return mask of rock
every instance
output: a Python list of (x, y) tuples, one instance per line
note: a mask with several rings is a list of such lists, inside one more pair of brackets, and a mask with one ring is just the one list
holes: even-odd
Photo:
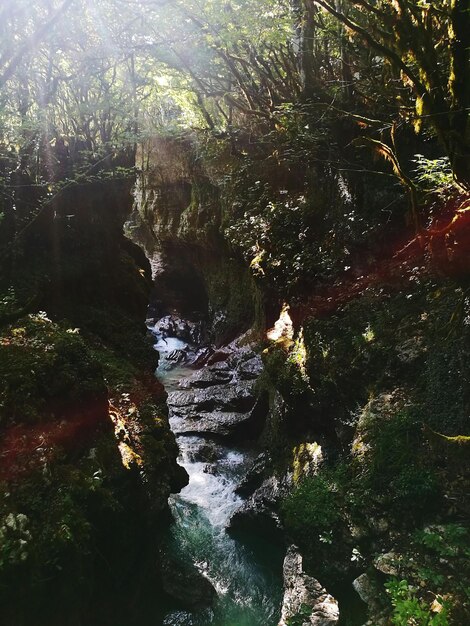
[(192, 462), (201, 462), (212, 463), (216, 461), (219, 457), (219, 452), (216, 446), (212, 442), (208, 442), (191, 451), (190, 457)]
[(282, 535), (282, 525), (277, 510), (277, 504), (281, 497), (287, 493), (288, 489), (288, 482), (286, 478), (281, 480), (275, 476), (271, 476), (262, 483), (262, 484), (242, 506), (235, 513), (230, 520), (229, 527), (230, 531), (248, 531), (263, 534), (269, 534), (275, 539)]
[(199, 571), (193, 564), (179, 560), (167, 554), (161, 554), (161, 578), (163, 590), (171, 597), (178, 601), (183, 606), (189, 609), (200, 608), (210, 606), (213, 602), (217, 594), (213, 586)]
[(247, 418), (234, 427), (232, 435), (234, 439), (240, 440), (241, 442), (245, 442), (249, 440), (256, 440), (261, 434), (265, 426), (270, 407), (269, 402), (269, 396), (267, 392), (261, 392), (257, 398), (253, 407), (247, 416)]
[(368, 604), (372, 601), (375, 595), (375, 590), (374, 586), (371, 582), (369, 577), (367, 573), (363, 573), (357, 578), (353, 582), (353, 587), (356, 592), (363, 601)]
[(195, 345), (203, 343), (205, 334), (204, 326), (203, 322), (194, 322), (171, 315), (168, 315), (158, 320), (154, 327), (154, 331), (161, 334), (164, 337), (174, 337), (193, 344)]
[(241, 362), (237, 369), (237, 373), (240, 379), (245, 380), (250, 380), (257, 379), (263, 371), (263, 365), (261, 357), (258, 354), (249, 360)]
[(184, 363), (187, 357), (189, 349), (187, 346), (186, 348), (173, 350), (165, 356), (168, 361), (172, 361), (175, 363)]
[(399, 563), (399, 556), (394, 552), (389, 552), (378, 556), (374, 561), (374, 567), (379, 571), (385, 574), (392, 576), (398, 576), (399, 574), (398, 561)]
[(377, 617), (376, 624), (379, 625), (379, 617), (383, 609), (384, 588), (382, 583), (373, 576), (367, 573), (363, 573), (357, 578), (352, 583), (354, 589), (361, 599), (364, 602), (368, 605), (369, 613)]
[(270, 460), (266, 453), (261, 453), (254, 461), (243, 480), (237, 488), (235, 493), (246, 497), (250, 495), (261, 485), (266, 468)]
[[(233, 434), (242, 428), (254, 426), (259, 422), (262, 408), (259, 404), (256, 397), (253, 383), (246, 381), (230, 384), (203, 387), (187, 388), (169, 393), (168, 398), (172, 427), (175, 433), (181, 434), (195, 432), (225, 436)], [(204, 375), (198, 372), (193, 382), (204, 385), (208, 384), (211, 373)], [(214, 375), (218, 377), (227, 378), (227, 371), (217, 369)]]
[(178, 435), (195, 433), (203, 435), (217, 435), (223, 437), (228, 437), (241, 428), (245, 422), (249, 422), (251, 414), (247, 413), (214, 411), (193, 415), (190, 419), (179, 416), (172, 416), (171, 420), (171, 424), (173, 432)]
[(213, 387), (209, 389), (199, 389), (170, 392), (168, 395), (168, 404), (171, 412), (176, 415), (188, 417), (197, 416), (201, 413), (214, 411), (231, 412), (246, 412), (252, 409), (255, 403), (255, 398), (253, 386), (245, 382), (229, 386), (225, 386)]
[[(194, 369), (198, 369), (202, 368), (206, 366), (213, 366), (219, 363), (227, 361), (231, 355), (230, 351), (222, 350), (218, 350), (216, 351), (210, 346), (202, 349), (198, 351), (196, 356), (190, 364)], [(226, 369), (233, 369), (227, 362)]]
[(227, 361), (218, 361), (218, 362), (212, 365), (210, 369), (213, 371), (218, 370), (225, 371), (232, 370), (232, 369)]
[(284, 582), (284, 595), (282, 607), (281, 620), (278, 626), (287, 626), (289, 620), (297, 616), (304, 619), (300, 623), (304, 626), (333, 626), (339, 623), (339, 609), (337, 601), (324, 589), (318, 581), (304, 572), (301, 554), (295, 546), (290, 546), (285, 557), (283, 570)]
[(207, 359), (207, 364), (210, 365), (225, 361), (229, 358), (230, 354), (229, 352), (219, 350), (215, 352)]
[(269, 403), (266, 392), (260, 394), (256, 387), (256, 379), (263, 367), (261, 360), (249, 347), (237, 348), (230, 346), (223, 350), (215, 353), (208, 349), (196, 359), (199, 363), (213, 359), (224, 358), (213, 365), (206, 365), (184, 380), (180, 382), (178, 390), (171, 391), (168, 396), (168, 403), (173, 431), (178, 434), (198, 433), (239, 439), (256, 438), (263, 429), (269, 409)]
[(214, 386), (230, 383), (233, 378), (233, 374), (230, 370), (213, 367), (207, 367), (197, 371), (190, 377), (180, 383), (180, 388), (184, 389), (193, 388), (199, 388), (203, 389)]
[(195, 369), (203, 368), (206, 364), (211, 355), (215, 352), (211, 347), (207, 347), (202, 349), (198, 351), (195, 357), (189, 365)]

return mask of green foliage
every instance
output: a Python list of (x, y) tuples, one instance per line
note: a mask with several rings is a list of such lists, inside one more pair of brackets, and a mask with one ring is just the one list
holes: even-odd
[[(45, 597), (53, 588), (58, 608), (65, 601), (75, 603), (89, 596), (93, 579), (92, 565), (94, 557), (93, 550), (101, 524), (113, 515), (116, 522), (120, 518), (115, 514), (121, 506), (112, 486), (112, 477), (123, 471), (110, 434), (95, 440), (94, 458), (85, 457), (71, 462), (65, 458), (44, 459), (42, 464), (24, 476), (15, 487), (10, 484), (0, 503), (0, 537), (2, 541), (2, 556), (0, 560), (0, 597), (4, 606), (18, 602), (18, 595), (25, 586), (29, 589), (31, 603), (42, 605)], [(107, 528), (105, 532), (121, 532), (117, 526), (113, 529)]]
[(395, 515), (403, 521), (407, 519), (415, 521), (441, 506), (441, 486), (436, 472), (429, 461), (427, 448), (419, 419), (411, 411), (399, 410), (397, 412), (372, 414), (362, 422), (361, 433), (364, 450), (357, 463), (356, 479), (359, 492), (367, 493), (373, 502), (391, 509)]
[(92, 358), (81, 337), (72, 329), (52, 323), (43, 313), (24, 318), (4, 331), (0, 339), (0, 376), (3, 382), (3, 386), (0, 392), (0, 422), (19, 420), (23, 421), (43, 419), (52, 411), (58, 410), (65, 404), (105, 396), (106, 391), (100, 367)]
[(386, 589), (390, 596), (393, 607), (393, 611), (392, 622), (394, 626), (449, 626), (448, 615), (449, 604), (443, 599), (437, 596), (436, 600), (439, 604), (440, 608), (439, 612), (432, 612), (429, 604), (417, 596), (417, 590), (410, 586), (406, 580), (399, 580), (395, 579), (386, 584)]
[(286, 524), (295, 537), (302, 538), (304, 542), (318, 539), (329, 542), (331, 535), (340, 524), (341, 518), (340, 500), (337, 491), (337, 487), (330, 477), (321, 475), (303, 479), (283, 503), (282, 507), (283, 515)]
[(255, 322), (260, 322), (256, 318), (259, 313), (258, 292), (250, 273), (240, 262), (234, 259), (222, 260), (214, 267), (210, 265), (205, 272), (205, 285), (210, 307), (209, 313), (212, 317), (214, 333), (218, 342), (230, 340), (239, 333), (249, 328)]
[(448, 157), (442, 157), (434, 159), (429, 159), (421, 154), (416, 154), (414, 159), (415, 167), (415, 176), (417, 184), (425, 191), (445, 197), (450, 195), (455, 189), (455, 182), (453, 178), (451, 165)]
[(289, 540), (298, 545), (305, 559), (305, 568), (324, 584), (335, 585), (357, 570), (359, 555), (355, 541), (351, 536), (349, 527), (350, 517), (347, 500), (348, 491), (352, 489), (348, 467), (343, 463), (339, 463), (331, 468), (321, 467), (317, 475), (305, 477), (298, 482), (287, 497), (281, 501), (280, 512)]
[(427, 528), (422, 531), (417, 531), (414, 536), (415, 541), (421, 544), (431, 552), (435, 553), (440, 557), (459, 557), (463, 559), (470, 558), (470, 533), (467, 529), (458, 524), (448, 524)]
[[(393, 626), (430, 625), (446, 626), (450, 624), (460, 625), (467, 622), (470, 608), (469, 534), (467, 529), (457, 524), (450, 523), (431, 526), (414, 531), (411, 543), (405, 534), (398, 538), (398, 553), (391, 558), (391, 564), (399, 573), (400, 579), (392, 579), (386, 586), (393, 605)], [(309, 496), (304, 487), (297, 489), (298, 498), (291, 496), (282, 507), (289, 514), (285, 519), (286, 527), (292, 538), (299, 543), (314, 574), (329, 577), (333, 573), (333, 581), (337, 581), (339, 572), (334, 569), (334, 561), (340, 557), (344, 568), (348, 560), (347, 552), (339, 550), (337, 544), (341, 542), (343, 550), (348, 541), (346, 535), (339, 533), (338, 518), (356, 517), (350, 499), (357, 498), (360, 511), (358, 519), (363, 524), (364, 518), (376, 514), (368, 492), (360, 490), (355, 482), (348, 483), (346, 472), (335, 470), (336, 481), (334, 489), (336, 494), (335, 513), (331, 514), (331, 502), (317, 482), (309, 491), (315, 498), (309, 505), (309, 511), (305, 512), (305, 506), (300, 494), (308, 501)], [(315, 531), (320, 526), (327, 529), (329, 524), (333, 524), (333, 531), (317, 537)], [(325, 507), (327, 512), (323, 518), (321, 511), (311, 514), (310, 509)], [(383, 502), (381, 511), (389, 515), (388, 504)], [(369, 546), (365, 544), (361, 550), (367, 556)], [(331, 472), (325, 472), (330, 478), (329, 484), (331, 489)]]
[[(301, 167), (304, 171), (308, 163), (308, 155), (304, 155), (302, 165), (297, 166), (296, 159), (303, 157), (286, 154), (285, 160), (279, 164), (277, 169), (269, 162), (260, 167), (259, 161), (248, 159), (232, 174), (229, 188), (226, 192), (225, 236), (243, 255), (257, 277), (268, 282), (288, 297), (309, 286), (309, 276), (317, 281), (327, 280), (334, 274), (343, 270), (349, 263), (349, 246), (353, 233), (359, 237), (359, 222), (352, 220), (336, 220), (339, 213), (352, 215), (353, 209), (349, 201), (340, 195), (338, 179), (325, 173), (320, 174), (312, 167), (305, 181), (289, 180), (289, 168)], [(272, 151), (283, 149), (273, 140)], [(323, 176), (322, 187), (318, 188), (318, 179)]]
[(289, 538), (299, 546), (306, 559), (306, 566), (314, 568), (314, 575), (321, 579), (332, 582), (344, 576), (345, 566), (348, 567), (349, 558), (351, 547), (349, 534), (344, 513), (344, 489), (346, 482), (343, 473), (344, 468), (340, 466), (332, 470), (323, 470), (316, 476), (304, 478), (296, 485), (291, 493), (281, 502), (281, 516)]
[(451, 284), (434, 290), (429, 293), (427, 306), (429, 313), (427, 321), (428, 329), (426, 336), (427, 357), (422, 379), (422, 394), (426, 416), (426, 423), (434, 429), (449, 435), (465, 435), (467, 431), (470, 402), (470, 330), (466, 321), (469, 311), (469, 302), (462, 289), (456, 285)]
[(145, 334), (145, 327), (132, 318), (127, 312), (114, 307), (112, 316), (106, 308), (78, 305), (73, 312), (74, 318), (78, 323), (93, 355), (102, 366), (111, 387), (117, 386), (121, 383), (132, 380), (139, 371), (139, 367), (150, 370), (156, 366), (157, 356), (151, 348), (151, 341)]
[(423, 529), (417, 529), (413, 534), (406, 554), (400, 563), (400, 570), (401, 574), (430, 590), (435, 594), (450, 599), (452, 605), (449, 609), (449, 616), (452, 623), (463, 623), (470, 612), (470, 535), (468, 529), (454, 522), (429, 525)]
[(0, 571), (11, 565), (18, 564), (28, 559), (28, 544), (32, 538), (29, 528), (29, 521), (26, 515), (22, 514), (15, 514), (11, 512), (5, 516), (0, 527), (0, 540), (2, 548), (0, 559)]
[(2, 296), (0, 300), (0, 320), (7, 316), (13, 312), (18, 309), (19, 304), (17, 296), (14, 288), (10, 286)]
[(298, 613), (293, 616), (288, 618), (286, 622), (287, 626), (303, 626), (304, 622), (309, 620), (310, 616), (311, 616), (313, 611), (312, 607), (306, 604), (302, 604), (300, 609)]
[(299, 368), (291, 351), (281, 346), (272, 346), (263, 353), (263, 361), (266, 371), (277, 390), (279, 390), (283, 397), (294, 403), (299, 400), (304, 399), (309, 392), (309, 384), (303, 372)]

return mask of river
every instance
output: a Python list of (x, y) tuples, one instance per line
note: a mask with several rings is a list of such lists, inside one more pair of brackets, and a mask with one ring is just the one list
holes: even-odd
[[(177, 559), (189, 561), (210, 581), (217, 593), (213, 607), (189, 611), (178, 609), (169, 610), (164, 619), (164, 626), (276, 626), (279, 621), (282, 592), (282, 550), (259, 537), (232, 537), (227, 531), (228, 522), (235, 511), (242, 505), (243, 499), (235, 492), (256, 456), (254, 448), (233, 447), (218, 440), (192, 432), (192, 434), (176, 434), (180, 452), (179, 462), (189, 474), (189, 483), (179, 494), (171, 496), (170, 505), (174, 519), (164, 543), (164, 549)], [(175, 350), (191, 354), (197, 348), (175, 337), (164, 336), (154, 330), (155, 348), (160, 352), (160, 361), (156, 374), (164, 385), (168, 393), (180, 389), (180, 385), (195, 373), (184, 362), (177, 364), (171, 357)], [(170, 404), (170, 424), (181, 433), (181, 417), (172, 416)]]

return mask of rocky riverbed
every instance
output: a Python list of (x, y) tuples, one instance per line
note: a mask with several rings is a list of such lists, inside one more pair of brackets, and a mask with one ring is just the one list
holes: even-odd
[(244, 505), (244, 499), (237, 491), (255, 462), (257, 451), (254, 442), (263, 425), (268, 407), (257, 387), (257, 380), (263, 369), (261, 358), (249, 346), (241, 347), (236, 342), (217, 350), (209, 345), (198, 344), (203, 333), (199, 324), (167, 316), (151, 326), (160, 359), (157, 375), (167, 389), (171, 428), (176, 435), (180, 451), (179, 462), (189, 474), (189, 485), (169, 501), (175, 521), (168, 534), (163, 549), (163, 586), (170, 599), (168, 611), (164, 618), (164, 626), (226, 626), (231, 623), (240, 626), (275, 626), (279, 623), (282, 595), (282, 544), (255, 539), (249, 535), (233, 537), (228, 532), (230, 518)]
[(300, 619), (298, 623), (333, 626), (338, 622), (338, 605), (316, 580), (305, 575), (302, 568), (302, 557), (294, 547), (285, 550), (281, 525), (276, 513), (276, 501), (288, 487), (289, 478), (266, 477), (266, 469), (271, 459), (257, 449), (256, 441), (263, 428), (270, 407), (257, 382), (264, 368), (260, 355), (242, 338), (218, 350), (200, 341), (204, 334), (202, 325), (168, 315), (150, 325), (160, 357), (157, 375), (167, 389), (171, 428), (176, 435), (180, 453), (179, 462), (189, 475), (189, 484), (169, 501), (174, 519), (162, 549), (162, 584), (170, 600), (163, 622), (165, 626), (276, 626)]

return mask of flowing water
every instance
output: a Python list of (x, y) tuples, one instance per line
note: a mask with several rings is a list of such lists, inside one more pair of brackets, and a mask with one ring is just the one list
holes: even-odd
[[(236, 494), (236, 488), (245, 475), (256, 454), (251, 450), (236, 449), (197, 435), (186, 436), (178, 435), (177, 439), (180, 451), (179, 463), (185, 468), (189, 476), (189, 484), (178, 494), (171, 497), (170, 504), (175, 521), (170, 529), (165, 548), (174, 558), (191, 561), (212, 584), (218, 593), (212, 608), (193, 611), (172, 610), (168, 612), (164, 620), (164, 626), (276, 626), (279, 620), (282, 589), (281, 569), (283, 556), (279, 548), (257, 537), (232, 538), (226, 530), (229, 519), (244, 501)], [(167, 358), (173, 350), (187, 350), (188, 346), (178, 338), (156, 336), (157, 342), (155, 346), (160, 353), (160, 363), (157, 374), (168, 392), (177, 389), (179, 382), (195, 372), (184, 365), (175, 365)]]

